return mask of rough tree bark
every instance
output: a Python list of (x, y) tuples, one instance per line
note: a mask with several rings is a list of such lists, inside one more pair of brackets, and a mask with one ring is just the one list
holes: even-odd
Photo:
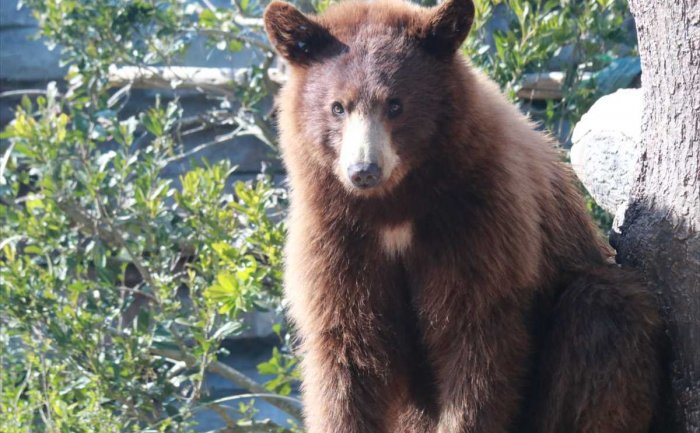
[(700, 233), (700, 91), (700, 0), (630, 0), (630, 6), (637, 22), (644, 94), (644, 108), (642, 132), (642, 150), (628, 208), (618, 233), (611, 239), (618, 250), (619, 262), (642, 270), (650, 284), (658, 290), (667, 327), (667, 367), (668, 379), (662, 400), (664, 407), (659, 432), (700, 433)]

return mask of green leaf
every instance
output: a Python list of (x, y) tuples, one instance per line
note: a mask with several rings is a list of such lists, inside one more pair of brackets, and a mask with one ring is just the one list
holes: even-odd
[(234, 334), (241, 332), (243, 328), (241, 324), (234, 321), (229, 321), (222, 326), (218, 329), (214, 333), (211, 338), (214, 340), (221, 340), (226, 338)]

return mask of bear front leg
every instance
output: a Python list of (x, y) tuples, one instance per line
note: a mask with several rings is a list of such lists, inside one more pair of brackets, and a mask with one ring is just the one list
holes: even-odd
[[(304, 344), (306, 348), (302, 362), (303, 382), (303, 393), (306, 426), (308, 433), (381, 433), (386, 431), (386, 416), (389, 409), (389, 397), (391, 393), (389, 379), (386, 374), (372, 366), (358, 364), (348, 354), (350, 342), (342, 340), (343, 336), (335, 335), (320, 335), (307, 340)], [(368, 354), (365, 362), (374, 355)]]
[(449, 300), (438, 309), (432, 309), (426, 330), (426, 338), (437, 380), (440, 410), (437, 433), (505, 433), (510, 428), (519, 407), (522, 379), (527, 369), (530, 356), (530, 338), (519, 303), (508, 299), (499, 300), (487, 306), (474, 306), (475, 299), (467, 299), (463, 296), (453, 295), (442, 299)]
[(390, 413), (396, 410), (395, 382), (399, 380), (394, 368), (401, 356), (395, 340), (402, 314), (396, 306), (403, 302), (397, 289), (401, 278), (399, 268), (388, 263), (366, 243), (346, 241), (363, 238), (365, 231), (336, 225), (321, 233), (303, 227), (302, 222), (290, 225), (290, 236), (287, 247), (287, 269), (285, 277), (285, 291), (289, 306), (289, 313), (295, 324), (301, 341), (302, 369), (302, 387), (307, 433), (385, 433), (389, 427)]

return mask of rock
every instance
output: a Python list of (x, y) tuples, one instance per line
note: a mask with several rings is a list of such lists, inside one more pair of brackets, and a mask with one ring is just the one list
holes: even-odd
[(597, 72), (593, 75), (596, 87), (596, 91), (598, 95), (605, 95), (610, 94), (619, 89), (631, 87), (634, 82), (641, 74), (641, 65), (639, 56), (632, 57), (622, 57), (614, 60), (608, 66)]
[(633, 179), (635, 166), (640, 152), (641, 119), (643, 102), (641, 89), (621, 89), (614, 93), (600, 98), (581, 119), (574, 129), (572, 139), (573, 144), (570, 155), (572, 165), (577, 175), (591, 195), (600, 206), (609, 212), (617, 214), (620, 208), (624, 208), (628, 198)]
[(26, 6), (22, 8), (18, 7), (18, 1), (9, 0), (0, 2), (0, 28), (27, 27), (36, 27), (36, 19), (32, 17), (31, 10)]
[(65, 69), (59, 66), (60, 53), (58, 47), (52, 51), (47, 49), (43, 41), (32, 39), (38, 32), (37, 27), (15, 27), (11, 28), (0, 28), (0, 80), (7, 80), (21, 82), (30, 82), (60, 80), (65, 74)]
[[(555, 71), (551, 72), (541, 71), (543, 72), (529, 73), (523, 75), (520, 89), (517, 92), (517, 97), (523, 100), (560, 100), (563, 96), (563, 87), (566, 76), (565, 72)], [(583, 81), (591, 80), (592, 73), (585, 72), (582, 77)]]

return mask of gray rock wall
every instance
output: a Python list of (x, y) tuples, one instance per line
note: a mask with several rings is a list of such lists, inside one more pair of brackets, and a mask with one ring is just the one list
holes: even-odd
[(59, 79), (64, 75), (64, 70), (59, 67), (59, 54), (58, 50), (49, 51), (42, 41), (34, 38), (37, 32), (37, 25), (28, 8), (18, 9), (16, 0), (2, 0), (0, 4), (0, 82), (10, 81), (26, 83), (46, 82)]
[[(44, 41), (36, 38), (38, 32), (37, 23), (27, 8), (18, 9), (16, 0), (1, 0), (0, 5), (0, 92), (24, 89), (45, 89), (49, 81), (56, 81), (60, 84), (67, 70), (59, 66), (60, 47), (49, 51)], [(206, 158), (210, 163), (226, 158), (239, 167), (240, 178), (248, 178), (259, 172), (263, 161), (273, 160), (272, 169), (273, 173), (280, 171), (280, 165), (274, 161), (274, 152), (254, 137), (245, 137), (208, 148), (195, 155), (194, 159)], [(188, 66), (227, 67), (242, 67), (248, 65), (254, 60), (252, 51), (245, 51), (234, 54), (213, 50), (205, 45), (203, 40), (196, 40), (182, 60), (182, 64)], [(146, 90), (133, 90), (129, 103), (122, 113), (125, 117), (136, 113), (153, 104), (157, 93), (164, 95), (166, 100), (170, 97), (169, 92)], [(189, 92), (181, 95), (181, 100), (187, 116), (195, 115), (218, 103), (197, 92)], [(0, 98), (0, 128), (4, 127), (13, 117), (13, 109), (20, 101), (21, 95)], [(218, 136), (231, 131), (226, 128), (219, 128), (201, 133), (188, 138), (186, 143), (187, 149), (211, 141)], [(166, 168), (166, 175), (176, 179), (189, 168), (189, 161), (181, 161)], [(215, 4), (225, 7), (229, 4), (225, 1), (216, 1)]]
[[(57, 49), (52, 51), (47, 49), (44, 42), (35, 38), (37, 31), (37, 23), (27, 8), (18, 9), (16, 0), (1, 0), (0, 5), (0, 92), (18, 89), (31, 88), (45, 89), (48, 82), (62, 78), (65, 72), (59, 65), (59, 53)], [(0, 99), (0, 128), (4, 127), (12, 118), (13, 109), (20, 99), (19, 97), (5, 97)]]

